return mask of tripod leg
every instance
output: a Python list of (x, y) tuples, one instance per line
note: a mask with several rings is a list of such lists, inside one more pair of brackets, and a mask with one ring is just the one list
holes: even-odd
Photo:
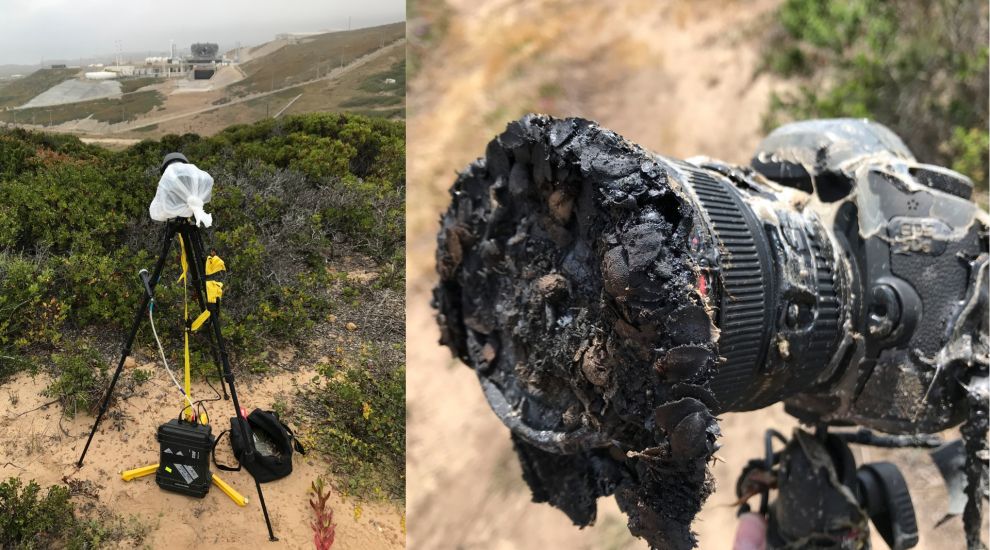
[(268, 531), (270, 541), (274, 542), (279, 540), (274, 534), (273, 530), (264, 498), (260, 483), (255, 479), (256, 488), (259, 496), (259, 499), (263, 513)]
[[(199, 260), (205, 262), (204, 248), (201, 235), (197, 229), (196, 231), (192, 231), (184, 232), (184, 238), (188, 244), (187, 253), (187, 264), (192, 265)], [(224, 378), (215, 336), (212, 332), (207, 332), (211, 353), (218, 372), (223, 399), (228, 400), (229, 398)], [(201, 280), (198, 269), (192, 270), (192, 280), (201, 310), (206, 310), (205, 287), (205, 280)]]
[[(119, 362), (113, 376), (81, 455), (77, 463), (77, 467), (82, 467), (83, 462), (99, 424), (108, 407), (113, 392), (126, 359), (129, 355), (140, 324), (151, 299), (146, 293), (142, 293), (143, 297), (123, 346)], [(174, 233), (174, 229), (170, 222), (167, 226), (160, 254), (149, 283), (152, 291), (157, 284), (165, 264)]]
[[(210, 322), (217, 344), (224, 376), (230, 391), (231, 400), (235, 411), (235, 417), (240, 418), (240, 406), (234, 382), (234, 375), (231, 369), (223, 337), (218, 304), (206, 302), (206, 306), (210, 312)], [(240, 459), (242, 464), (248, 464), (254, 461), (255, 447), (253, 437), (247, 428), (247, 421), (236, 423), (245, 447)], [(196, 273), (200, 283), (199, 290), (206, 297), (205, 277), (200, 270), (205, 270), (204, 258), (200, 258), (195, 246), (189, 248), (193, 255), (193, 260), (190, 264), (190, 268)], [(269, 535), (270, 541), (278, 541), (274, 533), (265, 503), (261, 485), (255, 478), (255, 483)], [(195, 227), (186, 226), (183, 230), (183, 237), (189, 242), (201, 242), (201, 236)]]

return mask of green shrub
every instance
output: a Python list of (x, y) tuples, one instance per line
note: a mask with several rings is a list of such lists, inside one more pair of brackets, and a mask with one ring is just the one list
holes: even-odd
[[(151, 267), (163, 226), (147, 219), (147, 206), (155, 192), (158, 163), (166, 152), (180, 151), (215, 177), (214, 199), (209, 206), (217, 225), (205, 234), (206, 245), (216, 247), (228, 266), (224, 310), (235, 356), (247, 363), (271, 342), (298, 342), (324, 314), (331, 298), (321, 282), (328, 259), (340, 254), (362, 254), (384, 263), (393, 260), (404, 245), (404, 127), (402, 123), (327, 113), (289, 117), (230, 128), (209, 139), (192, 134), (166, 136), (160, 141), (147, 140), (118, 153), (86, 145), (73, 136), (0, 129), (0, 351), (22, 348), (45, 348), (56, 352), (64, 330), (98, 328), (117, 342), (119, 331), (128, 325), (141, 294), (134, 272)], [(181, 287), (175, 284), (178, 269), (170, 262), (156, 292), (163, 339), (181, 338), (181, 324), (170, 322), (180, 311)], [(151, 345), (149, 334), (143, 330), (136, 345)]]
[(131, 376), (135, 384), (141, 385), (147, 382), (151, 379), (152, 375), (150, 371), (143, 369), (133, 369)]
[(987, 128), (971, 128), (955, 127), (950, 140), (946, 146), (946, 153), (952, 160), (951, 168), (955, 170), (968, 175), (976, 182), (987, 182), (988, 152), (990, 148), (990, 135)]
[(20, 173), (29, 168), (29, 161), (35, 157), (35, 149), (27, 143), (12, 136), (0, 136), (0, 177), (10, 177)]
[(42, 342), (57, 343), (61, 337), (60, 329), (65, 319), (65, 310), (55, 295), (56, 272), (49, 259), (0, 252), (0, 348), (22, 348)]
[(88, 519), (78, 517), (71, 501), (69, 488), (58, 485), (51, 486), (42, 495), (42, 489), (33, 479), (25, 486), (20, 479), (11, 477), (0, 483), (0, 548), (15, 550), (62, 548), (73, 550), (85, 550), (104, 547), (128, 540), (127, 547), (135, 547), (141, 544), (147, 532), (147, 528), (135, 519), (127, 521), (106, 512), (100, 518)]
[(987, 190), (987, 175), (988, 81), (988, 5), (979, 0), (949, 0), (942, 2), (888, 2), (884, 0), (786, 0), (777, 12), (777, 28), (770, 33), (764, 56), (763, 69), (788, 77), (797, 78), (797, 91), (773, 96), (765, 121), (768, 130), (787, 120), (821, 117), (868, 117), (887, 125), (904, 140), (919, 160), (956, 168), (973, 179), (979, 189)]
[(364, 496), (401, 498), (405, 484), (405, 369), (401, 366), (383, 369), (376, 374), (368, 363), (375, 354), (373, 350), (366, 349), (358, 365), (342, 360), (318, 366), (320, 374), (305, 397), (311, 417), (319, 423), (311, 429), (317, 450), (333, 457), (332, 469), (348, 493)]
[(18, 478), (10, 478), (0, 483), (0, 547), (22, 549), (49, 548), (59, 543), (65, 544), (79, 535), (80, 527), (73, 513), (73, 506), (69, 499), (69, 489), (62, 486), (51, 486), (43, 496), (41, 487), (32, 480), (26, 487)]
[(58, 399), (68, 417), (72, 417), (79, 411), (90, 413), (95, 411), (104, 392), (109, 385), (108, 365), (96, 352), (86, 347), (82, 347), (75, 351), (62, 353), (54, 355), (54, 378), (44, 392), (46, 396)]

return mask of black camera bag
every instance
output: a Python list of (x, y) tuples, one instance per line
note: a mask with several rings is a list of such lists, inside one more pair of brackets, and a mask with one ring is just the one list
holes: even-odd
[[(294, 450), (305, 455), (304, 448), (295, 437), (291, 429), (281, 421), (275, 412), (256, 409), (248, 415), (246, 422), (242, 417), (231, 417), (230, 439), (232, 450), (239, 464), (236, 468), (217, 463), (215, 453), (216, 445), (227, 431), (222, 432), (217, 438), (213, 447), (213, 462), (218, 469), (226, 471), (239, 471), (242, 465), (260, 484), (287, 477), (292, 471), (292, 454)], [(248, 463), (243, 461), (245, 446), (238, 422), (246, 423), (246, 431), (252, 438), (256, 432), (263, 438), (269, 440), (274, 448), (274, 454), (265, 454), (255, 446), (254, 459)]]

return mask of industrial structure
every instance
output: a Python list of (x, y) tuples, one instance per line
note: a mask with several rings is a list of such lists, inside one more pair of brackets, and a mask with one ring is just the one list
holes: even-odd
[(174, 41), (170, 46), (170, 56), (154, 56), (146, 57), (143, 64), (123, 64), (119, 62), (115, 65), (99, 66), (100, 70), (85, 73), (86, 79), (99, 80), (131, 76), (150, 76), (164, 78), (187, 78), (199, 80), (212, 78), (219, 66), (230, 65), (231, 61), (219, 54), (219, 46), (215, 43), (196, 43), (191, 46), (189, 55), (181, 56), (177, 55)]

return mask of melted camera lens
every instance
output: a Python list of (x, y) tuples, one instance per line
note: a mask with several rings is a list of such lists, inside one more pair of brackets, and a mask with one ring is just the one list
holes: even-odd
[(491, 408), (509, 428), (535, 500), (553, 503), (581, 526), (594, 521), (596, 497), (615, 494), (633, 532), (656, 546), (679, 548), (695, 543), (689, 524), (712, 488), (706, 465), (717, 448), (719, 412), (752, 410), (784, 400), (789, 412), (811, 423), (855, 423), (892, 432), (936, 431), (961, 420), (960, 377), (937, 376), (944, 369), (956, 376), (986, 350), (986, 292), (986, 215), (953, 190), (966, 183), (957, 173), (917, 163), (896, 136), (877, 124), (850, 120), (811, 121), (784, 126), (767, 137), (749, 168), (705, 159), (676, 160), (655, 155), (586, 120), (530, 115), (510, 124), (456, 180), (438, 237), (437, 268), (441, 279), (433, 294), (444, 344), (476, 372)]

